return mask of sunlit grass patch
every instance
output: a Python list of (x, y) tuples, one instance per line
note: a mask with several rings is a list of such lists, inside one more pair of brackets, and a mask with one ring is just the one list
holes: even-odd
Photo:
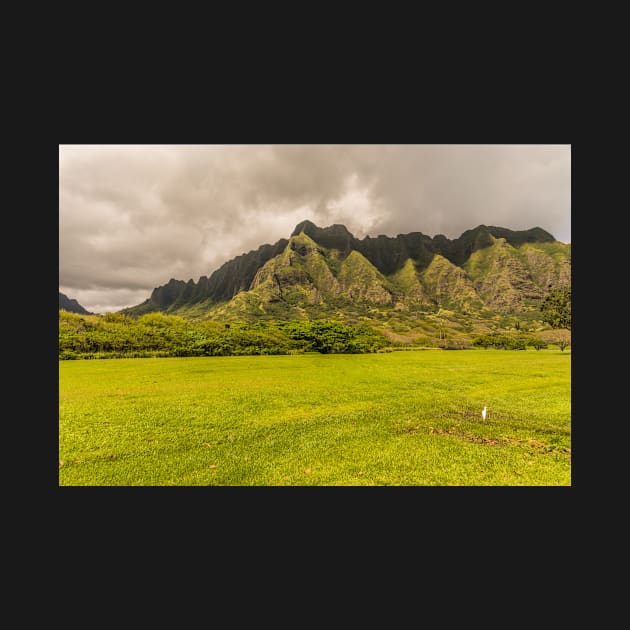
[[(571, 485), (571, 430), (570, 363), (562, 352), (472, 350), (456, 352), (440, 351), (358, 355), (326, 355), (141, 359), (59, 362), (59, 485)], [(484, 404), (489, 408), (485, 422), (480, 415)]]

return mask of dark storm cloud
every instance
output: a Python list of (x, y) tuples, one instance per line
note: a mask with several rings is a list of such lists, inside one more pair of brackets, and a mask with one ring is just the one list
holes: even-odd
[(420, 231), (431, 236), (441, 232), (452, 239), (480, 223), (518, 229), (540, 226), (564, 242), (570, 242), (570, 146), (563, 145), (216, 145), (145, 145), (60, 146), (60, 289), (92, 311), (115, 310), (144, 300), (153, 288), (173, 278), (186, 280), (209, 274), (229, 258), (289, 235), (296, 223), (307, 218), (322, 226), (343, 222), (356, 236)]

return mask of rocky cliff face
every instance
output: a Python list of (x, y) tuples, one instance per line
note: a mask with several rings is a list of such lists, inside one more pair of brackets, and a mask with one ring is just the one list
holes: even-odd
[(228, 316), (293, 318), (309, 317), (310, 309), (333, 313), (350, 305), (407, 310), (429, 311), (443, 308), (467, 314), (482, 311), (505, 314), (534, 310), (552, 286), (570, 285), (571, 246), (555, 241), (552, 235), (539, 228), (522, 231), (483, 225), (463, 233), (459, 238), (451, 240), (442, 235), (431, 238), (418, 232), (398, 236), (357, 239), (342, 225), (320, 228), (308, 220), (297, 225), (289, 240), (282, 239), (273, 245), (265, 245), (226, 263), (208, 278), (204, 276), (197, 283), (174, 280), (154, 290), (148, 301), (124, 311), (136, 315), (155, 310), (186, 313), (194, 312), (197, 316), (220, 317)]

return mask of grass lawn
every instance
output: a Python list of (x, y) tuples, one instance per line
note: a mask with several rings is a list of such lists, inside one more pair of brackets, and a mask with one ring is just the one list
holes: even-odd
[[(59, 485), (473, 485), (571, 485), (571, 354), (557, 350), (527, 351), (479, 350), (455, 351), (430, 350), (361, 355), (327, 355), (87, 360), (59, 361)], [(480, 415), (484, 404), (489, 408), (485, 422)]]

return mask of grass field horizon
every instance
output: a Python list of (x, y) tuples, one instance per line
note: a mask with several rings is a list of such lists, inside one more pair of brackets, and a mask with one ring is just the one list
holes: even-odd
[[(372, 485), (571, 485), (571, 353), (557, 350), (489, 350), (453, 351), (435, 350), (356, 355), (301, 355), (136, 359), (111, 359), (59, 362), (59, 484), (64, 486), (173, 485), (187, 486)], [(480, 415), (484, 404), (489, 408), (485, 422)]]

